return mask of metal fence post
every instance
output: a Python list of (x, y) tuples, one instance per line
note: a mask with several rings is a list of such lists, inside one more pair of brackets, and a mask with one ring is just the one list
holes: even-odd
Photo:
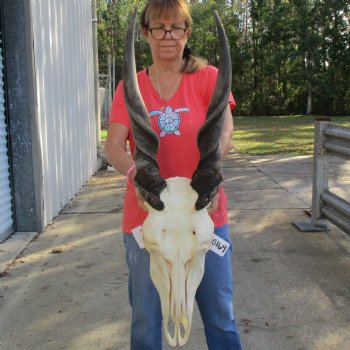
[(302, 231), (323, 231), (328, 230), (326, 219), (331, 222), (350, 235), (350, 202), (331, 192), (328, 188), (329, 156), (335, 156), (350, 160), (350, 128), (336, 125), (330, 124), (330, 120), (316, 120), (316, 121), (315, 129), (313, 175), (312, 202), (312, 211), (311, 220), (307, 221), (304, 220), (293, 222), (298, 229)]
[(314, 146), (313, 169), (312, 201), (312, 207), (311, 220), (299, 220), (292, 223), (301, 231), (306, 232), (316, 232), (328, 230), (327, 222), (321, 218), (322, 216), (320, 209), (321, 197), (322, 192), (328, 188), (329, 157), (328, 152), (324, 149), (325, 137), (324, 131), (331, 121), (328, 119), (315, 119)]
[(329, 161), (329, 155), (324, 146), (326, 137), (324, 131), (329, 124), (330, 124), (330, 120), (320, 120), (316, 119), (315, 122), (314, 145), (313, 179), (312, 194), (312, 211), (311, 220), (313, 225), (322, 229), (328, 229), (326, 220), (321, 220), (322, 214), (320, 210), (321, 204), (321, 195), (324, 191), (328, 189)]
[(108, 106), (111, 106), (113, 96), (112, 87), (112, 58), (110, 54), (109, 53), (107, 60), (108, 58)]

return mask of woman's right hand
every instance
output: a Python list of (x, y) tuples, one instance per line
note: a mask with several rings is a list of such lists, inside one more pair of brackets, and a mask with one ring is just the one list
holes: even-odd
[(140, 193), (136, 187), (135, 188), (135, 193), (137, 201), (138, 204), (140, 208), (147, 212), (148, 212), (148, 210), (144, 203), (145, 203), (145, 199), (144, 198)]
[[(108, 162), (117, 170), (122, 174), (126, 174), (132, 165), (133, 160), (130, 155), (127, 151), (127, 141), (129, 133), (129, 128), (122, 124), (113, 122), (109, 124), (107, 138), (105, 146), (105, 150)], [(144, 204), (145, 200), (141, 195), (135, 187), (135, 191), (138, 205), (144, 210), (148, 213), (148, 211)], [(129, 185), (134, 186), (134, 178), (137, 171), (134, 167), (130, 173), (129, 173), (126, 180), (129, 184)]]
[(148, 212), (148, 210), (145, 205), (145, 200), (143, 196), (140, 193), (136, 187), (134, 183), (134, 179), (137, 172), (136, 168), (134, 168), (132, 172), (129, 175), (127, 180), (135, 187), (135, 193), (137, 201), (138, 204), (140, 208), (147, 212)]

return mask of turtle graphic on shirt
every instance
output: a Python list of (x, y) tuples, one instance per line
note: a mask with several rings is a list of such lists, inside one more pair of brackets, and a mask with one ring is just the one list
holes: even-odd
[(149, 114), (150, 118), (152, 116), (159, 115), (158, 120), (158, 124), (161, 130), (160, 137), (164, 137), (166, 134), (170, 134), (181, 135), (179, 129), (181, 121), (180, 112), (189, 112), (189, 109), (185, 107), (183, 108), (178, 108), (174, 110), (170, 106), (166, 106), (165, 111), (163, 110), (159, 110), (153, 111)]

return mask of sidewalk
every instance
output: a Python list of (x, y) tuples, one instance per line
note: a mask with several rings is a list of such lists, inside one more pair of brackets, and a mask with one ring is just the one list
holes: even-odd
[[(235, 313), (245, 350), (349, 350), (350, 339), (350, 239), (330, 223), (330, 232), (300, 233), (291, 222), (306, 217), (311, 204), (312, 157), (270, 158), (243, 158), (233, 155), (224, 161), (223, 172), (228, 197), (229, 217), (235, 253), (233, 263), (235, 274)], [(100, 171), (55, 220), (45, 233), (28, 243), (35, 235), (17, 236), (0, 245), (0, 273), (13, 257), (26, 248), (0, 279), (0, 350), (128, 350), (130, 310), (127, 294), (127, 276), (121, 230), (122, 201), (125, 183), (123, 177), (114, 172)], [(345, 198), (350, 198), (350, 164), (335, 158), (332, 162), (330, 187)], [(200, 315), (195, 308), (191, 337), (184, 350), (206, 350)], [(164, 350), (173, 349), (165, 343)]]

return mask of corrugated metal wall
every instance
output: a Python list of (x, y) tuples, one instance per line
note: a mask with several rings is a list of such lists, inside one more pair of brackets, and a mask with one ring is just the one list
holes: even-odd
[(7, 129), (5, 111), (5, 96), (3, 77), (3, 68), (2, 43), (0, 43), (0, 242), (2, 242), (9, 234), (13, 232), (12, 198), (10, 182), (10, 174), (7, 141)]
[(96, 170), (97, 164), (96, 133), (96, 126), (94, 100), (93, 51), (91, 0), (31, 0), (31, 9), (33, 28), (37, 104), (43, 167), (43, 184), (45, 224), (49, 224), (62, 208), (82, 187)]

